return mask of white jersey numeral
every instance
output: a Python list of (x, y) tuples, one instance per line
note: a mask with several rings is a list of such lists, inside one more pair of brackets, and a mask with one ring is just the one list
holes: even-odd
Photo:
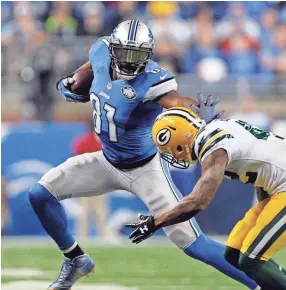
[[(114, 121), (114, 117), (115, 115), (116, 109), (110, 105), (106, 103), (105, 103), (103, 108), (106, 112), (106, 118), (108, 122), (108, 124), (109, 138), (111, 142), (118, 142), (117, 132), (117, 128)], [(101, 110), (101, 106), (99, 97), (95, 94), (91, 92), (90, 96), (93, 108), (93, 115), (94, 125), (95, 131), (98, 135), (101, 134), (102, 121), (101, 118), (102, 115)]]
[(107, 113), (106, 112), (106, 117), (108, 121), (109, 131), (109, 138), (111, 142), (118, 142), (117, 133), (117, 128), (114, 122), (114, 117), (116, 110), (115, 108), (106, 103), (104, 105), (104, 109)]
[(92, 101), (93, 110), (94, 128), (96, 133), (99, 134), (101, 133), (101, 117), (100, 102), (100, 98), (99, 100), (98, 96), (93, 93), (92, 93), (90, 97)]

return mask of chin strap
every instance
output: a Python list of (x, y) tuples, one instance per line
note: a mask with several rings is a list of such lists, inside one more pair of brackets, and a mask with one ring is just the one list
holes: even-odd
[(131, 76), (123, 75), (117, 72), (116, 73), (117, 77), (122, 80), (127, 81), (134, 79), (136, 76)]

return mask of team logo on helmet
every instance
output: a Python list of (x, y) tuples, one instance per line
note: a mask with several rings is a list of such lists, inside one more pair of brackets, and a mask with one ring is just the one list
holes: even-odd
[(136, 97), (136, 93), (134, 89), (130, 86), (124, 86), (121, 90), (122, 93), (124, 97), (128, 99), (132, 99)]
[(157, 139), (157, 143), (161, 146), (162, 146), (166, 145), (169, 141), (171, 137), (171, 133), (170, 130), (165, 128), (166, 129), (161, 129), (158, 133), (156, 139)]

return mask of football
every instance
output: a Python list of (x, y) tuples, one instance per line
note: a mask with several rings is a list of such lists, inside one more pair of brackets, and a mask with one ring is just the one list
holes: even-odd
[(79, 95), (89, 96), (89, 91), (92, 84), (93, 78), (93, 73), (92, 69), (82, 69), (75, 72), (75, 74), (73, 76), (74, 82), (71, 86), (71, 91), (76, 94)]

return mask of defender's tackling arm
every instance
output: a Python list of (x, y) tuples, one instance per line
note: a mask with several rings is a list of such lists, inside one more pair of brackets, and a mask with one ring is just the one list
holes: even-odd
[(202, 163), (202, 175), (191, 193), (180, 201), (174, 208), (166, 212), (159, 216), (154, 216), (154, 221), (156, 228), (164, 227), (189, 220), (191, 218), (206, 208), (210, 203), (214, 195), (221, 183), (224, 177), (224, 173), (226, 165), (228, 160), (227, 154), (224, 149), (220, 149), (210, 154)]
[(193, 192), (184, 198), (172, 209), (158, 216), (147, 216), (141, 215), (138, 223), (127, 224), (126, 227), (136, 228), (129, 236), (133, 243), (139, 243), (151, 236), (157, 230), (162, 227), (168, 226), (186, 221), (190, 219), (198, 213), (205, 209), (208, 206), (221, 183), (224, 177), (224, 173), (228, 160), (227, 152), (223, 149), (218, 149), (209, 155), (202, 163), (202, 175), (194, 188)]

